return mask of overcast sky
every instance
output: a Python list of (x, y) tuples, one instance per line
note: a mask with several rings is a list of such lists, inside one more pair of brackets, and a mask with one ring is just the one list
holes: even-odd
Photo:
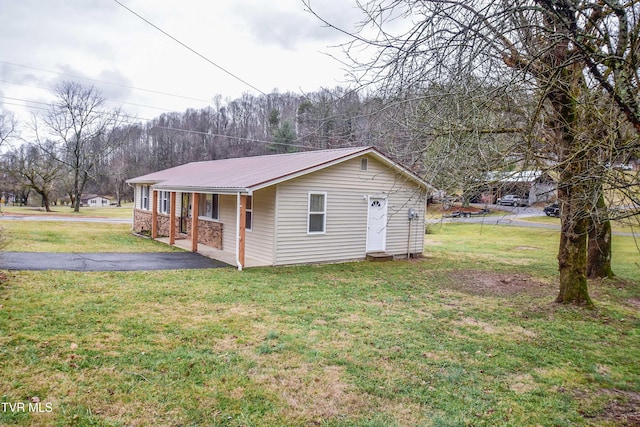
[[(198, 108), (206, 106), (216, 94), (233, 99), (246, 92), (258, 95), (257, 91), (225, 73), (160, 32), (112, 0), (0, 0), (0, 110), (15, 112), (23, 117), (24, 106), (46, 108), (41, 102), (52, 101), (52, 89), (62, 81), (71, 80), (98, 87), (110, 102), (121, 105), (126, 111), (143, 119), (153, 118), (166, 111), (182, 111), (189, 107)], [(340, 33), (324, 27), (322, 23), (305, 11), (301, 0), (179, 0), (118, 0), (123, 4), (209, 59), (263, 92), (310, 91), (342, 84), (346, 77), (342, 65), (326, 53), (339, 54), (339, 50), (330, 48), (345, 40)], [(359, 17), (349, 0), (313, 0), (314, 8), (332, 22), (345, 27), (353, 26)]]

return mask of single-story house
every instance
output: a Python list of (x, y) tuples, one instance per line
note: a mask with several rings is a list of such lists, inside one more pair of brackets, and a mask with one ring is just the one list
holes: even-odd
[(172, 245), (182, 239), (182, 246), (237, 265), (239, 269), (248, 266), (266, 266), (346, 261), (364, 259), (370, 253), (382, 253), (398, 257), (416, 256), (423, 252), (427, 183), (371, 146), (194, 162), (127, 180), (135, 189), (133, 229), (137, 233), (147, 233)]
[(527, 200), (529, 205), (541, 202), (549, 202), (554, 201), (557, 197), (557, 185), (554, 179), (549, 173), (538, 170), (524, 170), (524, 171), (500, 173), (494, 173), (490, 175), (490, 179), (493, 183), (489, 185), (489, 194), (483, 202), (494, 203), (499, 198), (508, 194), (515, 194)]
[(102, 196), (96, 195), (83, 195), (81, 198), (81, 205), (85, 206), (94, 207), (101, 207), (110, 205), (110, 199)]

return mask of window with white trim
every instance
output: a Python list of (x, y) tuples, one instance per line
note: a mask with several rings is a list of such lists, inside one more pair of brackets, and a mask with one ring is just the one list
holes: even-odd
[(219, 220), (219, 194), (201, 194), (200, 198), (199, 209), (199, 216), (205, 218)]
[(308, 198), (308, 234), (324, 234), (326, 230), (326, 193), (316, 193), (310, 192)]
[(252, 230), (253, 214), (253, 209), (252, 196), (247, 196), (246, 199), (246, 208), (245, 225), (245, 229), (250, 231)]
[(160, 201), (159, 212), (164, 214), (168, 214), (169, 213), (169, 209), (170, 201), (169, 202), (170, 193), (167, 191), (161, 191), (160, 194)]
[(141, 186), (141, 209), (145, 210), (149, 210), (150, 209), (149, 200), (149, 196), (150, 186), (146, 185), (142, 185), (144, 186)]

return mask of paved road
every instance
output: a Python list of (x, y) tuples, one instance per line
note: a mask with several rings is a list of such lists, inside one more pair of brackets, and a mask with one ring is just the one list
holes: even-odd
[[(444, 218), (428, 221), (432, 224), (455, 222), (472, 223), (480, 223), (490, 225), (501, 225), (540, 228), (560, 230), (560, 219), (557, 219), (557, 224), (531, 222), (523, 219), (528, 218), (544, 216), (542, 208), (530, 207), (512, 207), (491, 205), (487, 206), (483, 205), (473, 205), (480, 208), (487, 208), (495, 212), (501, 211), (502, 215), (494, 215), (488, 216), (480, 215), (467, 218)], [(623, 236), (640, 237), (640, 233), (620, 232), (615, 231), (611, 234)]]
[(48, 221), (71, 222), (88, 222), (109, 223), (132, 224), (132, 219), (93, 217), (83, 217), (63, 216), (49, 215), (51, 216), (43, 215), (16, 215), (4, 214), (0, 216), (0, 220), (5, 220), (10, 221), (14, 220), (25, 221)]
[(131, 271), (154, 270), (201, 269), (229, 267), (227, 264), (208, 258), (196, 253), (186, 252), (132, 253), (53, 253), (31, 252), (2, 252), (0, 256), (0, 269), (13, 270), (55, 270), (78, 271)]

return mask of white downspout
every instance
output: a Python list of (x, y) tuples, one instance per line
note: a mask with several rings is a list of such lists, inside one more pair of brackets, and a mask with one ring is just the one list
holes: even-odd
[(241, 199), (241, 193), (237, 191), (237, 198), (236, 221), (236, 241), (235, 248), (236, 262), (238, 270), (242, 271), (243, 267), (241, 263), (239, 258), (240, 234), (240, 221)]
[(411, 230), (412, 220), (412, 216), (409, 216), (408, 235), (407, 257), (407, 261), (411, 259)]

